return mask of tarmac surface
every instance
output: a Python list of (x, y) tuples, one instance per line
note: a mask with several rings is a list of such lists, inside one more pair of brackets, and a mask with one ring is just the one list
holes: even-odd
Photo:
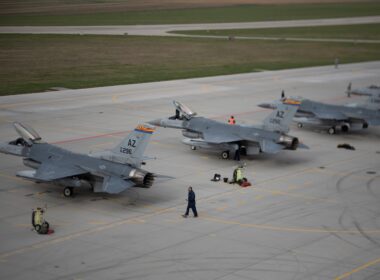
[(323, 19), (301, 20), (270, 21), (256, 22), (221, 23), (187, 24), (152, 25), (138, 25), (92, 26), (4, 26), (0, 27), (0, 33), (14, 33), (37, 34), (74, 34), (111, 35), (127, 35), (162, 36), (186, 36), (184, 35), (168, 33), (172, 31), (199, 30), (235, 29), (241, 29), (248, 28), (252, 29), (257, 28), (270, 28), (293, 27), (318, 26), (339, 25), (361, 24), (376, 23), (380, 23), (380, 16), (369, 16), (367, 17), (359, 17), (341, 18)]
[[(86, 189), (78, 190), (73, 198), (63, 198), (61, 187), (30, 182), (16, 177), (15, 172), (25, 169), (20, 158), (0, 154), (0, 279), (217, 279), (223, 280), (266, 279), (380, 279), (380, 127), (345, 134), (329, 135), (325, 132), (293, 127), (290, 134), (299, 137), (311, 150), (284, 151), (276, 155), (261, 155), (243, 158), (245, 165), (245, 176), (253, 183), (253, 187), (241, 188), (235, 185), (210, 181), (215, 172), (230, 178), (237, 163), (231, 160), (222, 160), (218, 154), (205, 151), (193, 151), (181, 143), (181, 131), (157, 127), (145, 155), (156, 158), (147, 161), (146, 170), (175, 178), (158, 181), (151, 189), (132, 188), (119, 195), (95, 194)], [(298, 95), (322, 101), (335, 103), (360, 102), (361, 97), (347, 98), (344, 93), (350, 81), (354, 88), (379, 83), (380, 61), (343, 65), (287, 70), (141, 84), (0, 97), (0, 129), (1, 141), (9, 141), (18, 137), (11, 123), (17, 120), (32, 125), (46, 141), (82, 153), (111, 148), (139, 123), (174, 114), (173, 99), (183, 102), (199, 114), (223, 121), (233, 114), (239, 123), (251, 124), (260, 122), (270, 111), (256, 107), (258, 103), (278, 98), (283, 88), (287, 95)], [(47, 206), (46, 218), (56, 232), (52, 235), (38, 235), (30, 229), (31, 209), (39, 206)], [(199, 218), (182, 218), (186, 205), (187, 188), (190, 184), (196, 192)], [(355, 151), (336, 149), (339, 143), (348, 143), (356, 147)]]

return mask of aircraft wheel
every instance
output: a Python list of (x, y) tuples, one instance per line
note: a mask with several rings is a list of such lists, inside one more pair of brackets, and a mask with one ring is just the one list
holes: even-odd
[(221, 154), (222, 159), (228, 159), (229, 157), (229, 151), (223, 151)]
[(196, 146), (191, 146), (191, 150), (196, 150)]
[(367, 127), (369, 126), (368, 123), (364, 122), (366, 123), (363, 123), (363, 129), (369, 128)]
[(328, 129), (328, 133), (331, 135), (335, 134), (336, 132), (336, 131), (335, 127), (331, 127)]
[(303, 124), (301, 123), (297, 123), (297, 127), (300, 128), (304, 127), (303, 126)]
[(73, 194), (73, 188), (71, 187), (65, 187), (63, 193), (65, 197), (71, 197)]

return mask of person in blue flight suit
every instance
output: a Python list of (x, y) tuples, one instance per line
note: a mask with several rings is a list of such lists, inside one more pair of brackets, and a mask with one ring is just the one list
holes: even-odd
[(189, 214), (189, 211), (191, 208), (194, 215), (194, 217), (198, 217), (197, 209), (196, 208), (196, 204), (195, 195), (194, 190), (193, 192), (191, 185), (188, 189), (188, 200), (187, 198), (188, 203), (186, 213), (183, 215), (181, 215), (185, 218), (187, 218)]

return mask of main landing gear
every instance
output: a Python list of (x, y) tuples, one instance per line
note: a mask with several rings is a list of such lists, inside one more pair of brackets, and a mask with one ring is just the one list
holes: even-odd
[(67, 197), (72, 197), (74, 192), (73, 189), (73, 187), (65, 187), (63, 191), (64, 196)]
[(222, 159), (229, 159), (229, 158), (230, 154), (229, 156), (229, 151), (223, 151), (221, 154)]
[(327, 132), (331, 135), (335, 134), (336, 132), (336, 128), (334, 127), (330, 127)]

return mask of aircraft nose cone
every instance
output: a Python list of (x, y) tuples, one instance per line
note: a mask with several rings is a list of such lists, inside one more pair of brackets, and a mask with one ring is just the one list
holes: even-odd
[(261, 103), (256, 106), (267, 109), (276, 109), (276, 105), (272, 103)]
[(149, 124), (156, 126), (161, 126), (161, 123), (162, 119), (156, 119), (154, 120), (148, 121)]

